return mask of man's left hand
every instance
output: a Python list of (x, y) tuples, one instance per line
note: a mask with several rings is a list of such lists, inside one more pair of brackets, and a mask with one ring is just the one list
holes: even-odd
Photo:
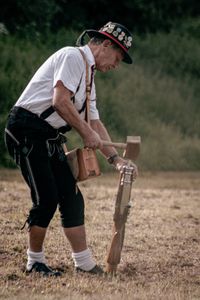
[(133, 178), (136, 178), (138, 175), (138, 169), (136, 165), (136, 164), (133, 163), (133, 162), (126, 160), (123, 158), (119, 156), (114, 160), (113, 165), (115, 166), (116, 170), (121, 171), (123, 170), (123, 166), (128, 165), (134, 168), (133, 174)]

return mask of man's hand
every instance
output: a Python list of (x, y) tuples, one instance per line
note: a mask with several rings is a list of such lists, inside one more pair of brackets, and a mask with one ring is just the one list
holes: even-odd
[(101, 139), (98, 133), (92, 129), (90, 129), (84, 134), (83, 138), (83, 142), (85, 147), (95, 149), (101, 149), (103, 146)]
[(134, 163), (124, 159), (125, 158), (123, 158), (119, 156), (114, 160), (113, 164), (118, 171), (121, 171), (125, 165), (130, 164), (128, 165), (134, 168), (133, 175), (134, 180), (136, 177), (137, 179), (138, 173), (138, 169), (136, 165), (135, 163), (134, 165)]

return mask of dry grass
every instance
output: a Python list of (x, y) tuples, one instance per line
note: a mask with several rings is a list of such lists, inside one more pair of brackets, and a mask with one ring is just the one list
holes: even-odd
[[(83, 274), (76, 275), (73, 270), (69, 244), (64, 239), (60, 225), (58, 212), (54, 218), (49, 229), (45, 244), (45, 251), (49, 265), (63, 271), (63, 275), (60, 279), (44, 278), (37, 276), (25, 276), (24, 269), (26, 261), (26, 230), (20, 231), (30, 206), (29, 193), (18, 172), (14, 171), (0, 170), (0, 200), (1, 216), (0, 255), (1, 259), (0, 266), (0, 282), (1, 286), (0, 299), (30, 299), (35, 300), (74, 299), (92, 299), (125, 300), (162, 299), (191, 300), (200, 299), (200, 173), (151, 173), (141, 174), (134, 186), (132, 193), (134, 200), (130, 215), (127, 223), (125, 241), (117, 277), (104, 277), (100, 278)], [(82, 183), (81, 187), (86, 200), (86, 227), (88, 235), (88, 243), (99, 263), (105, 265), (105, 259), (107, 248), (111, 240), (112, 218), (114, 203), (114, 196), (116, 192), (118, 178), (114, 175), (104, 175), (94, 180)]]

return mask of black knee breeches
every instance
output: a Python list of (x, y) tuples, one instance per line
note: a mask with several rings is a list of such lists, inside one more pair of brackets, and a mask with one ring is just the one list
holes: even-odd
[[(79, 226), (84, 224), (84, 201), (81, 193), (77, 186), (74, 178), (67, 163), (67, 161), (58, 136), (47, 138), (41, 135), (42, 130), (36, 133), (34, 130), (34, 138), (32, 132), (22, 126), (19, 128), (20, 121), (15, 114), (11, 114), (7, 126), (7, 131), (5, 135), (5, 140), (9, 153), (21, 169), (22, 175), (30, 188), (33, 205), (28, 218), (28, 222), (30, 226), (35, 225), (46, 228), (53, 216), (58, 206), (59, 208), (63, 227), (70, 227)], [(29, 123), (29, 127), (32, 120), (30, 118)], [(15, 122), (16, 118), (18, 123)]]

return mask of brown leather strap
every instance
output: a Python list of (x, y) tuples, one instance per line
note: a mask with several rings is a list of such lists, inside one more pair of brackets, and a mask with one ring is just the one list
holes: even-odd
[(90, 124), (90, 118), (89, 114), (90, 108), (90, 102), (91, 86), (89, 80), (89, 68), (87, 60), (83, 51), (79, 48), (78, 48), (82, 56), (86, 66), (86, 110), (85, 119), (88, 124)]

